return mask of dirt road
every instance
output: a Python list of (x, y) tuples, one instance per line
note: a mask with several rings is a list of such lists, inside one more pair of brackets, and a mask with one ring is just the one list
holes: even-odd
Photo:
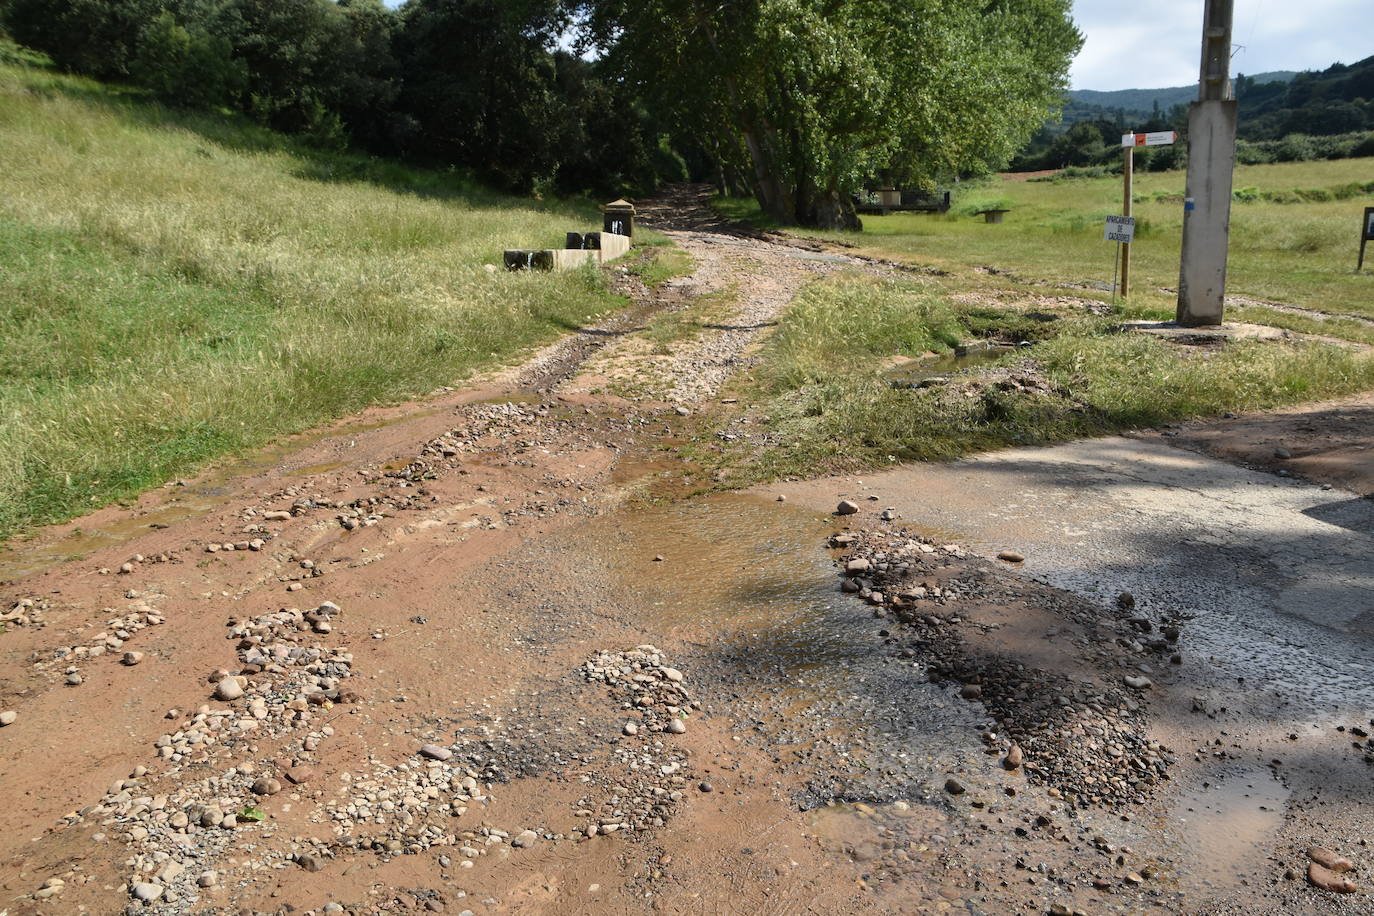
[[(0, 641), (0, 743), (1, 913), (642, 913), (1362, 912), (1360, 900), (1306, 886), (1307, 844), (1322, 843), (1368, 867), (1368, 726), (1369, 513), (1353, 493), (1244, 469), (1155, 441), (1119, 439), (652, 505), (628, 497), (649, 479), (665, 490), (690, 464), (674, 448), (805, 282), (836, 269), (883, 270), (838, 251), (734, 232), (678, 199), (648, 211), (696, 261), (695, 274), (657, 293), (632, 286), (640, 304), (501, 373), (419, 403), (378, 411), (13, 545), (2, 559), (7, 613)], [(722, 316), (664, 353), (643, 341), (648, 322), (715, 293)], [(835, 516), (839, 499), (855, 499), (855, 514)]]

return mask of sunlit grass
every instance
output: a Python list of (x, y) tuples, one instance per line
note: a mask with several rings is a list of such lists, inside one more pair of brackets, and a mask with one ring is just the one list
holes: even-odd
[(318, 153), (229, 116), (175, 114), (124, 92), (22, 63), (0, 64), (0, 280), (0, 532), (71, 516), (186, 472), (199, 463), (366, 406), (430, 391), (619, 305), (592, 270), (554, 275), (495, 271), (505, 247), (561, 246), (564, 232), (597, 224), (594, 207), (501, 197), (452, 175), (412, 170), (357, 157)]

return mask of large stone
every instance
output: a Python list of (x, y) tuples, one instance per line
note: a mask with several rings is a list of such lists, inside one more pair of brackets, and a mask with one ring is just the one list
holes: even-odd
[(834, 514), (841, 515), (849, 515), (857, 513), (860, 510), (858, 504), (850, 500), (843, 500), (837, 506)]
[(426, 744), (420, 748), (419, 753), (423, 756), (430, 759), (441, 761), (449, 760), (452, 756), (452, 751), (436, 744)]
[(1344, 873), (1353, 869), (1353, 864), (1349, 859), (1322, 846), (1313, 846), (1307, 849), (1307, 856), (1314, 862), (1335, 873)]
[(244, 688), (235, 677), (225, 677), (218, 681), (214, 694), (217, 699), (224, 701), (230, 701), (242, 697), (244, 693)]
[(164, 888), (160, 885), (148, 882), (137, 882), (132, 885), (130, 889), (133, 896), (137, 899), (144, 902), (151, 902), (161, 897), (164, 892)]
[(1355, 893), (1357, 888), (1353, 881), (1313, 861), (1308, 867), (1307, 878), (1312, 885), (1331, 892), (1344, 894)]

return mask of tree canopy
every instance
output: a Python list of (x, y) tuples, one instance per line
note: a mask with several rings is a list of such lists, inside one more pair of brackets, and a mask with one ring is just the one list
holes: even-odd
[(742, 173), (767, 213), (780, 221), (822, 226), (854, 225), (849, 196), (866, 179), (881, 173), (916, 184), (1005, 164), (1062, 99), (1069, 63), (1082, 43), (1065, 0), (753, 0), (725, 3), (710, 0), (589, 0), (581, 6), (588, 18), (590, 42), (656, 109), (670, 114), (681, 131), (706, 138), (720, 162)]
[(232, 107), (278, 129), (306, 134), (323, 143), (353, 143), (377, 153), (460, 167), (507, 189), (625, 192), (691, 171), (749, 191), (780, 222), (825, 226), (856, 226), (851, 195), (871, 179), (921, 184), (1004, 165), (1062, 98), (1068, 65), (1082, 40), (1069, 19), (1069, 0), (494, 0), (410, 0), (397, 11), (363, 0), (0, 0), (0, 20), (17, 40), (49, 53), (61, 67), (146, 86), (170, 104)]

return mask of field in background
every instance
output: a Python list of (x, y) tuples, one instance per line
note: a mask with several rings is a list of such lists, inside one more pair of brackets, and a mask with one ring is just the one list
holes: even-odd
[[(950, 214), (899, 214), (864, 217), (863, 233), (812, 233), (887, 255), (953, 270), (987, 266), (1028, 279), (1058, 282), (1111, 284), (1115, 244), (1102, 241), (1104, 216), (1121, 213), (1120, 176), (1056, 181), (1009, 181), (998, 178), (958, 191)], [(1334, 312), (1374, 316), (1374, 264), (1367, 262), (1364, 274), (1355, 274), (1359, 226), (1364, 207), (1374, 205), (1374, 194), (1342, 200), (1287, 203), (1261, 201), (1233, 203), (1228, 293)], [(1173, 294), (1159, 291), (1177, 287), (1185, 172), (1137, 173), (1135, 208), (1138, 227), (1133, 253), (1132, 293), (1139, 304), (1173, 313)], [(1374, 158), (1239, 167), (1234, 187), (1264, 191), (1323, 190), (1333, 194), (1351, 183), (1374, 181)], [(1003, 224), (986, 224), (973, 212), (991, 206), (1010, 207)], [(749, 202), (730, 201), (726, 212), (749, 215)]]
[[(881, 283), (855, 274), (812, 285), (785, 314), (757, 369), (736, 394), (757, 406), (767, 445), (761, 449), (745, 439), (707, 447), (738, 483), (880, 466), (893, 460), (936, 459), (1009, 445), (1036, 444), (1314, 400), (1374, 388), (1374, 324), (1336, 315), (1374, 316), (1374, 271), (1354, 273), (1360, 216), (1374, 198), (1364, 193), (1344, 200), (1300, 200), (1350, 194), (1349, 184), (1374, 181), (1374, 159), (1244, 167), (1237, 171), (1236, 187), (1270, 192), (1305, 191), (1305, 195), (1278, 194), (1295, 202), (1235, 202), (1229, 293), (1316, 309), (1329, 317), (1248, 304), (1228, 309), (1228, 318), (1320, 336), (1308, 340), (1242, 342), (1191, 348), (1119, 330), (1122, 320), (1173, 318), (1181, 229), (1183, 172), (1137, 175), (1133, 289), (1129, 302), (1113, 302), (1109, 288), (1117, 246), (1102, 240), (1104, 216), (1120, 212), (1121, 178), (1026, 181), (997, 179), (962, 189), (948, 215), (900, 214), (864, 217), (865, 232), (818, 234), (864, 251), (949, 273)], [(964, 369), (951, 364), (947, 382), (916, 388), (903, 382), (910, 367), (978, 339), (1033, 343)], [(750, 201), (720, 200), (725, 213), (763, 225)], [(993, 206), (1011, 208), (1003, 224), (986, 224), (974, 211)]]
[(556, 275), (490, 271), (505, 247), (561, 246), (565, 230), (596, 225), (590, 205), (549, 204), (494, 195), (452, 176), (311, 150), (233, 117), (174, 113), (100, 84), (28, 65), (11, 54), (0, 70), (0, 328), (0, 536), (31, 524), (66, 518), (185, 473), (207, 459), (241, 450), (369, 405), (430, 391), (619, 305), (594, 270)]

